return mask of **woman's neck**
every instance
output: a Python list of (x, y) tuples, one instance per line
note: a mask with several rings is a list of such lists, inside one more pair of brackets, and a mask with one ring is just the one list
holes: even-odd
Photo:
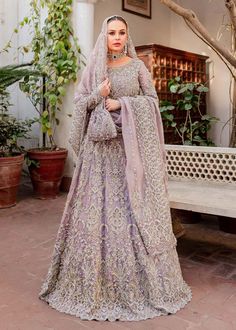
[(113, 52), (108, 52), (107, 56), (108, 58), (108, 60), (112, 61), (116, 61), (127, 56), (126, 55), (124, 52), (120, 52), (112, 51)]
[(108, 57), (107, 63), (108, 67), (114, 67), (122, 65), (129, 62), (131, 59), (131, 58), (125, 55), (125, 56), (121, 58), (114, 61), (115, 60), (110, 60)]

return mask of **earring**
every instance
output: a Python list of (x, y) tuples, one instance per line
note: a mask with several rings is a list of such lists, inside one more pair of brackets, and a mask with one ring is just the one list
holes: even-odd
[(124, 47), (124, 55), (127, 55), (128, 51), (128, 47), (127, 42)]

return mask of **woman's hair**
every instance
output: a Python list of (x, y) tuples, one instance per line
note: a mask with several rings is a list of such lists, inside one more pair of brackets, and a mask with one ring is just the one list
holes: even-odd
[(107, 21), (107, 24), (113, 21), (118, 20), (122, 22), (126, 25), (126, 29), (128, 27), (127, 23), (123, 17), (117, 15), (113, 15), (115, 16), (111, 16)]

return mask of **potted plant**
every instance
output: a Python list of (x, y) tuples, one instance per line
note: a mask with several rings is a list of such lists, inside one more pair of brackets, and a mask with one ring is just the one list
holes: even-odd
[(22, 64), (24, 65), (19, 65), (7, 66), (0, 68), (0, 208), (4, 208), (14, 206), (16, 203), (17, 190), (19, 185), (22, 167), (24, 159), (24, 150), (17, 143), (18, 138), (27, 138), (31, 126), (34, 120), (18, 120), (14, 117), (9, 115), (8, 110), (10, 105), (10, 95), (6, 88), (23, 77), (25, 77), (31, 74), (37, 74), (27, 67), (28, 65)]
[[(22, 25), (26, 24), (30, 24), (34, 30), (34, 34), (30, 46), (34, 56), (33, 67), (43, 73), (41, 78), (33, 76), (25, 79), (21, 84), (21, 89), (28, 95), (35, 107), (38, 113), (38, 121), (41, 127), (42, 136), (41, 141), (41, 147), (37, 149), (32, 149), (28, 151), (29, 165), (29, 170), (33, 186), (37, 197), (42, 198), (55, 198), (58, 194), (68, 150), (58, 147), (54, 139), (54, 135), (56, 127), (60, 122), (57, 113), (61, 110), (62, 100), (65, 93), (65, 86), (72, 81), (76, 80), (78, 68), (78, 57), (80, 51), (73, 33), (70, 20), (70, 15), (72, 11), (72, 0), (44, 1), (39, 1), (35, 0), (31, 2), (31, 14), (29, 18), (23, 20)], [(40, 27), (40, 11), (42, 6), (47, 6), (47, 16), (44, 22), (42, 30)]]
[[(212, 124), (218, 121), (219, 119), (208, 114), (201, 114), (201, 105), (202, 97), (205, 97), (209, 89), (201, 83), (189, 82), (183, 82), (180, 77), (175, 77), (169, 81), (168, 86), (173, 95), (177, 96), (177, 100), (175, 103), (169, 100), (162, 100), (160, 103), (160, 111), (165, 125), (173, 127), (175, 132), (180, 138), (183, 145), (215, 146), (212, 140), (207, 137), (207, 133), (211, 127)], [(178, 118), (178, 112), (181, 111), (185, 113), (184, 117), (185, 117), (184, 121), (179, 122)], [(197, 113), (199, 118), (199, 119), (194, 118)]]

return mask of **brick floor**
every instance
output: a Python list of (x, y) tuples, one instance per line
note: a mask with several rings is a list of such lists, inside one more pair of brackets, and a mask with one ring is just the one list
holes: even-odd
[(236, 330), (236, 236), (220, 232), (215, 217), (206, 217), (199, 223), (186, 225), (186, 235), (178, 240), (178, 251), (185, 280), (192, 286), (193, 299), (186, 307), (174, 315), (138, 322), (114, 322), (82, 321), (78, 318), (57, 312), (38, 299), (38, 293), (43, 279), (47, 271), (54, 243), (55, 237), (66, 198), (65, 194), (54, 200), (45, 201), (32, 198), (31, 186), (27, 182), (22, 185), (18, 204), (14, 207), (0, 211), (0, 293), (0, 330), (103, 330), (193, 330), (197, 329), (204, 330)]

